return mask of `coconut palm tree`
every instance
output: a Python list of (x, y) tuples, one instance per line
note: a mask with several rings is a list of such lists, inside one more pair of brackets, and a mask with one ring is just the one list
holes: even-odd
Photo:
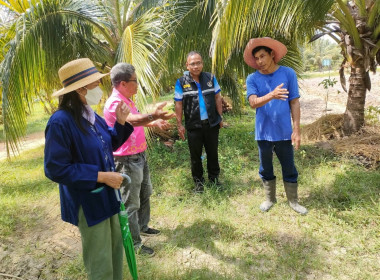
[(182, 20), (173, 37), (172, 46), (176, 40), (181, 45), (172, 49), (167, 63), (172, 71), (183, 70), (179, 65), (184, 65), (185, 55), (191, 50), (197, 50), (201, 52), (205, 61), (205, 69), (216, 74), (225, 94), (232, 98), (235, 103), (235, 108), (241, 101), (237, 80), (245, 80), (248, 73), (253, 71), (243, 62), (243, 51), (250, 38), (268, 36), (275, 38), (285, 43), (289, 50), (288, 54), (280, 63), (294, 68), (299, 74), (302, 70), (302, 66), (299, 49), (299, 44), (304, 42), (305, 37), (311, 37), (319, 24), (323, 22), (334, 0), (317, 1), (313, 0), (241, 0), (237, 1), (219, 0), (189, 0), (183, 1), (182, 5), (190, 7), (182, 15)]
[[(199, 50), (204, 56), (206, 69), (216, 74), (224, 90), (237, 104), (241, 101), (237, 81), (243, 80), (251, 70), (243, 63), (242, 54), (246, 43), (251, 37), (271, 36), (284, 42), (288, 47), (289, 53), (281, 63), (292, 67), (300, 73), (302, 67), (298, 45), (314, 32), (317, 27), (321, 27), (334, 0), (317, 1), (313, 0), (241, 0), (237, 1), (219, 0), (91, 1), (72, 1), (68, 0), (32, 1), (23, 0), (22, 11), (13, 11), (14, 16), (7, 27), (0, 40), (6, 55), (2, 61), (2, 70), (1, 75), (3, 98), (3, 107), (6, 111), (3, 118), (6, 123), (5, 131), (9, 146), (19, 138), (25, 121), (25, 104), (30, 104), (31, 93), (51, 92), (51, 88), (58, 87), (56, 74), (58, 67), (68, 60), (80, 56), (87, 56), (103, 67), (110, 66), (121, 60), (131, 62), (137, 66), (137, 74), (141, 77), (140, 81), (148, 93), (154, 93), (157, 88), (156, 78), (172, 82), (184, 69), (185, 54), (191, 50)], [(11, 11), (15, 1), (0, 1), (4, 5)], [(170, 35), (166, 46), (165, 35)], [(161, 50), (167, 51), (163, 57)]]
[(53, 90), (61, 87), (56, 73), (60, 66), (69, 61), (81, 57), (89, 57), (101, 68), (110, 67), (121, 61), (131, 63), (136, 67), (136, 72), (139, 79), (141, 93), (155, 94), (158, 89), (155, 68), (161, 68), (159, 63), (165, 43), (165, 37), (168, 31), (166, 21), (171, 21), (169, 13), (165, 16), (167, 4), (165, 0), (155, 0), (94, 1), (84, 0), (80, 1), (68, 0), (9, 0), (0, 2), (3, 8), (7, 10), (10, 19), (2, 25), (0, 29), (1, 64), (0, 71), (2, 103), (2, 114), (7, 152), (17, 151), (19, 140), (25, 133), (26, 113), (30, 108), (34, 97), (42, 96), (49, 96)]
[(344, 58), (340, 71), (342, 88), (346, 91), (346, 80), (344, 76), (344, 67), (350, 67), (350, 73), (347, 105), (343, 120), (343, 130), (344, 134), (349, 135), (359, 130), (364, 124), (364, 115), (366, 92), (371, 89), (371, 83), (369, 71), (376, 72), (376, 67), (380, 62), (380, 0), (356, 0), (352, 1), (344, 0), (336, 0), (335, 3), (329, 13), (329, 17), (322, 29), (322, 32), (313, 37), (311, 41), (315, 40), (322, 36), (327, 34), (333, 38), (341, 47)]

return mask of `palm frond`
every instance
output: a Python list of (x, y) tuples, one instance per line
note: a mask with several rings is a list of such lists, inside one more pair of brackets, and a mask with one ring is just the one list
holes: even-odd
[(211, 9), (216, 1), (212, 0), (207, 1), (201, 0), (185, 0), (183, 1), (179, 1), (176, 5), (172, 7), (173, 17), (172, 23), (170, 24), (173, 31), (169, 41), (169, 48), (167, 54), (167, 59), (165, 63), (167, 66), (169, 73), (174, 73), (178, 74), (178, 71), (183, 72), (187, 53), (194, 50), (198, 51), (202, 54), (204, 61), (205, 69), (211, 69), (209, 54), (209, 48), (212, 36), (212, 30), (210, 26), (211, 19), (213, 12)]
[(241, 106), (244, 102), (245, 96), (242, 95), (242, 86), (238, 81), (238, 77), (235, 72), (231, 72), (225, 71), (218, 79), (218, 81), (222, 89), (222, 90), (221, 94), (224, 96), (228, 96), (232, 101), (232, 106), (233, 110), (235, 113), (239, 113), (242, 106)]
[(341, 0), (336, 0), (339, 6), (340, 10), (336, 10), (333, 14), (340, 22), (342, 27), (348, 32), (353, 39), (356, 48), (361, 49), (363, 47), (361, 42), (359, 33), (356, 27), (356, 25), (352, 15), (349, 9), (345, 3)]
[(373, 28), (375, 24), (380, 22), (380, 1), (374, 1), (373, 5), (370, 8), (369, 14), (368, 15), (368, 19), (367, 23), (368, 27)]
[(0, 4), (7, 8), (13, 12), (19, 14), (21, 14), (27, 11), (27, 9), (28, 9), (33, 6), (38, 2), (38, 0), (34, 0), (28, 1), (30, 0), (10, 0), (6, 1), (0, 1)]
[(315, 29), (325, 18), (327, 13), (333, 2), (332, 0), (322, 1), (317, 5), (316, 1), (303, 1), (299, 0), (291, 1), (261, 0), (243, 0), (239, 1), (228, 1), (225, 6), (219, 6), (223, 11), (217, 11), (214, 15), (217, 19), (213, 20), (219, 22), (214, 25), (212, 46), (213, 60), (213, 68), (216, 74), (222, 73), (226, 67), (230, 67), (230, 57), (234, 57), (234, 53), (240, 53), (239, 60), (242, 61), (242, 56), (245, 46), (250, 38), (267, 36), (272, 37), (284, 42), (295, 42), (303, 40), (305, 37), (310, 36)]
[(366, 1), (364, 0), (355, 0), (356, 6), (357, 6), (359, 11), (359, 15), (362, 17), (366, 17), (367, 15), (366, 5)]
[(44, 91), (50, 93), (61, 86), (58, 81), (57, 70), (68, 61), (80, 57), (88, 57), (95, 61), (105, 56), (105, 50), (96, 41), (92, 40), (93, 28), (86, 19), (96, 22), (96, 16), (101, 16), (97, 7), (89, 8), (89, 3), (82, 1), (54, 1), (42, 1), (37, 3), (15, 19), (8, 33), (2, 35), (8, 36), (12, 33), (12, 38), (5, 47), (7, 51), (1, 64), (0, 72), (2, 91), (2, 113), (7, 152), (17, 152), (20, 138), (25, 132), (26, 112), (32, 103), (33, 97), (37, 96), (39, 92)]
[(115, 62), (126, 62), (135, 66), (137, 75), (140, 85), (139, 95), (143, 98), (137, 102), (144, 108), (146, 95), (156, 96), (159, 92), (159, 86), (157, 72), (165, 66), (160, 62), (163, 60), (162, 55), (162, 51), (165, 46), (168, 32), (162, 22), (166, 10), (156, 7), (146, 11), (124, 30), (116, 55)]

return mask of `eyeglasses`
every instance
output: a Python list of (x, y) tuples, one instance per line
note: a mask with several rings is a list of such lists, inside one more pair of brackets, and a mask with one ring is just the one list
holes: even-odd
[(196, 62), (188, 64), (190, 67), (201, 66), (203, 63), (199, 61), (197, 62)]
[(138, 86), (139, 84), (139, 83), (137, 79), (135, 79), (131, 80), (123, 81), (126, 83), (131, 82), (135, 82)]

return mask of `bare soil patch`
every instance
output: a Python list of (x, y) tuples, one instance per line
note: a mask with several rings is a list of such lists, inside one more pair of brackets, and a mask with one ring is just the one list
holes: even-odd
[[(330, 88), (328, 91), (327, 113), (325, 110), (327, 92), (322, 85), (318, 85), (326, 78), (321, 77), (302, 80), (299, 81), (301, 98), (300, 100), (301, 104), (301, 124), (310, 124), (326, 114), (340, 114), (344, 113), (347, 101), (347, 94), (342, 88), (338, 77), (330, 77), (338, 80), (334, 87)], [(366, 107), (373, 106), (380, 106), (380, 74), (370, 74), (372, 85), (372, 90), (366, 94)]]
[[(30, 149), (38, 147), (42, 145), (44, 145), (45, 141), (44, 135), (44, 131), (40, 131), (42, 132), (36, 132), (28, 135), (22, 140), (19, 153), (21, 153)], [(6, 158), (7, 156), (6, 146), (4, 142), (0, 142), (0, 160)], [(14, 156), (19, 154), (17, 153), (13, 153), (11, 150), (11, 156)]]
[(365, 126), (359, 131), (353, 135), (345, 137), (342, 131), (343, 118), (343, 114), (330, 114), (324, 116), (312, 123), (304, 126), (302, 133), (303, 142), (315, 143), (319, 147), (336, 152), (334, 153), (357, 159), (363, 166), (370, 169), (374, 168), (376, 169), (380, 167), (380, 125), (369, 125)]
[[(16, 230), (17, 234), (1, 239), (0, 250), (0, 279), (23, 279), (27, 280), (46, 279), (57, 279), (56, 271), (62, 265), (67, 262), (76, 258), (81, 250), (81, 243), (79, 231), (75, 226), (65, 223), (61, 220), (59, 198), (55, 196), (49, 203), (44, 202), (40, 205), (36, 205), (42, 217), (38, 219), (38, 225), (34, 226), (32, 231), (23, 232), (22, 229)], [(11, 275), (14, 277), (8, 277), (5, 275)]]
[[(344, 113), (347, 100), (347, 93), (344, 92), (339, 82), (333, 88), (329, 89), (327, 106), (328, 110), (326, 112), (326, 91), (323, 87), (317, 85), (325, 78), (314, 78), (301, 81), (301, 122), (304, 126), (302, 132), (303, 143), (314, 143), (322, 148), (329, 149), (338, 154), (354, 158), (367, 168), (379, 168), (380, 164), (380, 127), (377, 125), (369, 125), (364, 127), (357, 133), (349, 137), (345, 137), (342, 132), (343, 113)], [(380, 107), (380, 78), (378, 74), (376, 75), (371, 74), (372, 90), (367, 92), (366, 101), (366, 107), (373, 106)]]

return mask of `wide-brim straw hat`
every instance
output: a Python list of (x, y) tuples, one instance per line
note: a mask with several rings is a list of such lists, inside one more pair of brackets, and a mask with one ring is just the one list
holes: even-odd
[(244, 60), (247, 64), (253, 68), (257, 69), (259, 68), (252, 53), (252, 50), (260, 46), (264, 46), (269, 48), (272, 49), (274, 56), (274, 62), (277, 63), (286, 55), (287, 51), (287, 47), (282, 43), (276, 40), (269, 37), (263, 37), (261, 38), (256, 38), (250, 39), (246, 46), (244, 53)]
[(57, 97), (85, 86), (94, 82), (109, 74), (110, 73), (103, 74), (99, 72), (96, 68), (94, 64), (90, 59), (86, 58), (83, 58), (71, 61), (60, 68), (58, 72), (60, 80), (63, 86), (63, 88), (53, 93), (52, 96)]

